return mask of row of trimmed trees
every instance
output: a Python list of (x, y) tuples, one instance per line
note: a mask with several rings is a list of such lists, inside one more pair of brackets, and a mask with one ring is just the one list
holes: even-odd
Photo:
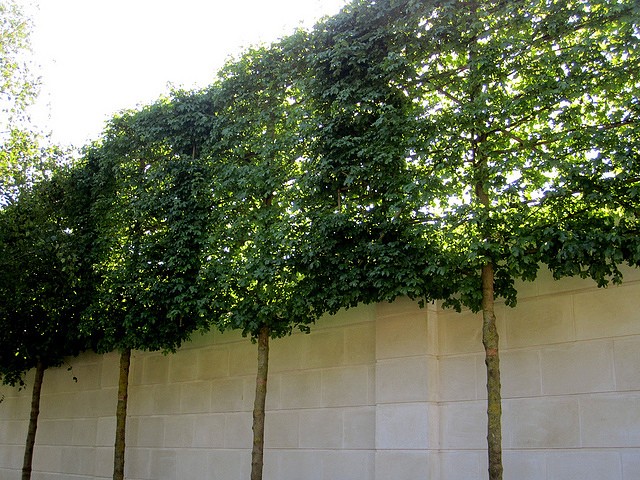
[[(121, 352), (114, 479), (123, 479), (128, 371), (132, 349), (174, 351), (196, 330), (237, 329), (257, 342), (258, 356), (253, 431), (252, 480), (262, 477), (269, 340), (308, 327), (323, 315), (362, 303), (390, 301), (399, 296), (481, 312), (487, 371), (489, 479), (502, 479), (500, 370), (494, 303), (500, 298), (512, 307), (516, 302), (515, 280), (534, 280), (542, 264), (556, 276), (592, 277), (601, 286), (622, 280), (618, 265), (640, 266), (639, 204), (640, 186), (640, 11), (635, 1), (463, 1), (357, 0), (309, 32), (299, 31), (268, 47), (254, 48), (227, 64), (210, 87), (196, 92), (177, 91), (151, 105), (113, 117), (99, 142), (87, 148), (80, 162), (30, 189), (0, 212), (0, 370), (4, 383), (20, 383), (25, 372), (35, 367), (41, 382), (44, 370), (83, 350)], [(36, 420), (30, 430), (23, 478), (29, 478)], [(33, 419), (37, 419), (38, 386), (34, 384)]]

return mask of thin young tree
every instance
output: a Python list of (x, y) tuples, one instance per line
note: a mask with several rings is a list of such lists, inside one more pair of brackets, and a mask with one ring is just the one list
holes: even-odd
[[(210, 210), (208, 174), (198, 161), (193, 129), (176, 126), (182, 122), (189, 124), (188, 115), (175, 112), (177, 101), (161, 100), (138, 111), (125, 112), (113, 119), (106, 130), (101, 143), (89, 150), (86, 157), (86, 169), (91, 172), (94, 197), (91, 214), (96, 223), (99, 235), (92, 253), (98, 282), (96, 295), (85, 319), (85, 326), (97, 339), (97, 350), (101, 352), (117, 350), (121, 353), (114, 455), (114, 480), (124, 478), (126, 418), (131, 353), (133, 349), (171, 352), (176, 350), (194, 330), (208, 325), (205, 319), (205, 289), (202, 280), (202, 249)], [(194, 94), (194, 102), (201, 98)]]
[(287, 40), (269, 47), (251, 49), (223, 69), (218, 82), (214, 85), (212, 131), (206, 155), (213, 169), (215, 182), (211, 188), (216, 207), (212, 215), (207, 267), (217, 328), (223, 329), (237, 329), (257, 342), (258, 354), (255, 401), (253, 415), (252, 480), (261, 480), (263, 471), (265, 403), (267, 387), (269, 340), (290, 334), (295, 327), (304, 331), (319, 316), (300, 286), (301, 277), (293, 262), (303, 238), (296, 200), (299, 195), (298, 179), (301, 174), (300, 158), (306, 145), (299, 136), (300, 110), (297, 104), (297, 93), (290, 79), (290, 69), (300, 37), (292, 36)]
[(61, 365), (66, 357), (75, 355), (88, 348), (89, 340), (79, 329), (80, 319), (91, 293), (90, 269), (83, 259), (83, 252), (88, 243), (89, 231), (75, 212), (79, 205), (74, 172), (60, 172), (51, 179), (43, 181), (33, 188), (23, 191), (17, 200), (0, 211), (0, 364), (0, 376), (3, 384), (25, 387), (25, 373), (35, 368), (30, 418), (22, 472), (22, 480), (31, 478), (33, 455), (38, 421), (41, 389), (46, 369)]

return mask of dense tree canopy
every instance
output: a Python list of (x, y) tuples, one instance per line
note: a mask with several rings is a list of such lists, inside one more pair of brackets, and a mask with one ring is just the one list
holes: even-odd
[[(285, 336), (295, 328), (305, 330), (324, 313), (366, 302), (388, 301), (402, 295), (481, 313), (487, 370), (489, 478), (502, 478), (500, 372), (494, 301), (502, 299), (511, 307), (517, 302), (516, 280), (533, 280), (544, 265), (558, 278), (577, 275), (592, 278), (601, 286), (622, 280), (619, 264), (640, 265), (639, 219), (640, 169), (640, 7), (632, 0), (579, 0), (451, 1), (384, 0), (356, 1), (309, 32), (298, 32), (269, 47), (254, 48), (227, 64), (210, 88), (196, 92), (178, 92), (147, 107), (114, 117), (100, 143), (88, 149), (76, 189), (82, 228), (58, 221), (50, 209), (34, 215), (38, 235), (10, 237), (22, 227), (17, 207), (2, 212), (2, 248), (30, 252), (64, 224), (62, 239), (79, 230), (96, 236), (73, 255), (89, 259), (98, 282), (82, 328), (97, 335), (99, 350), (175, 350), (196, 328), (236, 329), (258, 341), (260, 350), (256, 400), (253, 479), (261, 477), (269, 338)], [(38, 276), (38, 288), (48, 289), (50, 272), (67, 272), (64, 267)], [(25, 196), (19, 208), (33, 210), (32, 197)], [(4, 260), (7, 272), (15, 271), (12, 261)]]
[(66, 356), (75, 355), (85, 348), (86, 340), (79, 332), (80, 317), (90, 295), (87, 278), (89, 271), (82, 258), (87, 249), (87, 240), (74, 213), (79, 198), (72, 191), (71, 172), (63, 176), (61, 171), (53, 180), (40, 183), (33, 191), (23, 193), (19, 202), (0, 210), (0, 295), (2, 299), (0, 306), (0, 372), (3, 382), (11, 384), (22, 383), (23, 375), (40, 361), (48, 366), (58, 366)]
[(186, 148), (170, 135), (167, 125), (168, 112), (174, 113), (175, 107), (161, 101), (138, 112), (126, 112), (113, 119), (100, 144), (93, 147), (87, 155), (87, 166), (92, 172), (94, 199), (91, 211), (100, 233), (93, 252), (96, 271), (100, 281), (87, 321), (87, 328), (99, 331), (99, 350), (130, 348), (149, 350), (174, 350), (202, 323), (204, 294), (200, 280), (200, 245), (205, 237), (209, 208), (205, 195), (209, 181), (203, 168), (191, 154), (181, 152)]
[[(621, 279), (618, 263), (638, 265), (637, 234), (637, 201), (640, 148), (637, 132), (640, 82), (638, 5), (630, 1), (596, 1), (516, 2), (402, 1), (356, 2), (325, 24), (327, 41), (316, 55), (314, 98), (319, 98), (325, 118), (318, 124), (323, 148), (318, 176), (325, 164), (334, 181), (338, 210), (357, 185), (364, 185), (368, 196), (355, 203), (362, 213), (348, 233), (352, 234), (385, 209), (367, 199), (379, 193), (400, 192), (388, 213), (373, 221), (377, 228), (394, 221), (405, 234), (401, 246), (435, 244), (422, 258), (428, 265), (414, 276), (403, 277), (398, 267), (388, 268), (389, 282), (367, 283), (379, 286), (378, 299), (397, 288), (429, 300), (442, 299), (445, 305), (483, 311), (483, 333), (488, 369), (490, 478), (501, 478), (498, 340), (492, 303), (501, 296), (509, 306), (516, 303), (515, 279), (534, 280), (541, 264), (547, 264), (556, 277), (577, 275), (594, 278), (600, 286)], [(386, 234), (381, 234), (368, 248), (382, 248)], [(330, 253), (340, 255), (347, 236)], [(368, 255), (360, 253), (359, 264), (368, 266)], [(376, 132), (384, 132), (385, 142), (375, 142)], [(381, 178), (388, 185), (381, 189), (372, 182)], [(385, 159), (379, 168), (368, 159)]]

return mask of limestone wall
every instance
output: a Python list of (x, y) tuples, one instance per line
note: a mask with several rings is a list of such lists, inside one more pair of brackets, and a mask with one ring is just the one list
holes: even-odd
[[(439, 310), (433, 306), (421, 309), (406, 299), (394, 303), (354, 308), (317, 324), (310, 335), (298, 334), (272, 342), (266, 426), (265, 480), (469, 480), (486, 478), (485, 428), (486, 392), (480, 316)], [(573, 279), (555, 282), (548, 277), (521, 286), (518, 308), (498, 307), (503, 387), (503, 435), (505, 479), (637, 480), (640, 476), (640, 271), (629, 271), (624, 286), (596, 289), (591, 282)], [(176, 354), (133, 353), (127, 436), (126, 478), (144, 480), (244, 480), (250, 476), (251, 418), (255, 380), (256, 345), (236, 334), (211, 333), (196, 337)], [(46, 372), (34, 461), (34, 480), (111, 479), (118, 356), (85, 354), (66, 365)], [(0, 409), (0, 479), (19, 479), (29, 410), (31, 377), (26, 391), (2, 387)]]

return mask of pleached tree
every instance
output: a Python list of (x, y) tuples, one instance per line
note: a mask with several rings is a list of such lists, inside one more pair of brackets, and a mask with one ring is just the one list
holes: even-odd
[(66, 357), (73, 356), (90, 347), (90, 339), (79, 328), (81, 316), (89, 301), (92, 292), (91, 269), (84, 256), (91, 240), (91, 228), (78, 212), (83, 195), (78, 171), (59, 171), (54, 177), (22, 191), (15, 201), (0, 211), (0, 376), (3, 383), (15, 386), (25, 386), (25, 374), (34, 368), (31, 409), (22, 473), (23, 480), (31, 479), (32, 463), (38, 421), (41, 389), (46, 369), (61, 365)]
[(250, 49), (238, 59), (229, 63), (221, 72), (219, 81), (213, 85), (214, 114), (210, 140), (206, 154), (214, 172), (215, 183), (212, 190), (215, 205), (208, 249), (207, 275), (211, 286), (216, 326), (222, 330), (237, 329), (257, 343), (258, 362), (253, 420), (252, 480), (262, 479), (264, 443), (265, 402), (267, 391), (269, 339), (289, 335), (296, 327), (306, 332), (319, 315), (300, 286), (301, 277), (293, 262), (304, 239), (301, 233), (303, 229), (297, 205), (301, 164), (299, 160), (304, 153), (305, 143), (299, 136), (300, 114), (295, 87), (290, 78), (290, 68), (302, 38), (294, 35), (287, 40), (269, 47)]
[(86, 169), (91, 172), (93, 196), (91, 213), (98, 227), (99, 235), (93, 250), (95, 272), (98, 279), (96, 296), (84, 320), (85, 328), (91, 331), (97, 340), (97, 351), (104, 352), (116, 350), (121, 353), (114, 460), (114, 479), (124, 478), (126, 417), (131, 351), (135, 349), (170, 352), (175, 351), (196, 329), (208, 327), (205, 312), (206, 291), (202, 279), (202, 246), (206, 240), (208, 215), (211, 209), (208, 174), (197, 159), (198, 141), (192, 112), (200, 113), (183, 102), (201, 102), (202, 97), (176, 91), (173, 101), (161, 100), (138, 111), (125, 112), (115, 117), (108, 126), (100, 142), (86, 153)]
[[(327, 246), (326, 258), (354, 259), (348, 264), (376, 270), (365, 250), (353, 249), (354, 233), (370, 221), (372, 229), (394, 224), (404, 234), (397, 242), (398, 250), (430, 245), (414, 274), (391, 266), (383, 279), (368, 285), (382, 287), (382, 296), (402, 292), (428, 300), (442, 300), (445, 306), (482, 312), (482, 333), (487, 371), (488, 421), (487, 435), (489, 479), (502, 479), (501, 410), (499, 347), (493, 302), (501, 298), (511, 307), (517, 302), (516, 280), (534, 280), (541, 265), (547, 265), (556, 278), (576, 275), (593, 278), (600, 286), (623, 279), (617, 265), (639, 266), (637, 196), (640, 146), (638, 134), (640, 57), (639, 6), (633, 1), (480, 2), (383, 0), (355, 2), (324, 24), (313, 58), (309, 92), (320, 107), (318, 175), (327, 167), (321, 184), (328, 203), (333, 196), (334, 222), (347, 222), (338, 212), (351, 219), (352, 227), (345, 230), (327, 228), (325, 232), (341, 235)], [(308, 264), (320, 275), (346, 280), (359, 274), (349, 268), (341, 275), (329, 274), (322, 257)], [(384, 204), (372, 200), (383, 191), (374, 184), (395, 186), (396, 196)], [(389, 234), (382, 230), (377, 238), (369, 238), (369, 249), (380, 248)], [(352, 206), (351, 192), (366, 192)], [(354, 290), (354, 304), (369, 294)], [(385, 149), (395, 144), (399, 147), (384, 160)], [(386, 143), (374, 141), (388, 127)], [(326, 218), (327, 211), (315, 209), (311, 214)], [(363, 272), (354, 285), (372, 275)], [(379, 168), (369, 160), (378, 158)]]

